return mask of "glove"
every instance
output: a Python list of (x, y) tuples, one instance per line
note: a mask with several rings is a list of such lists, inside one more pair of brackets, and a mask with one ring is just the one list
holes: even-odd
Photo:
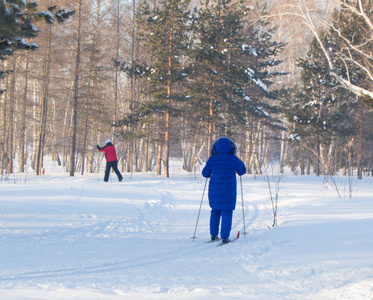
[(100, 149), (99, 145), (96, 146), (99, 151), (101, 148)]

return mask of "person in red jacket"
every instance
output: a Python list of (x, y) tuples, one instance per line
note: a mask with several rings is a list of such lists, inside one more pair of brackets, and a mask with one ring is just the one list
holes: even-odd
[(101, 152), (105, 152), (106, 162), (107, 160), (106, 167), (104, 181), (108, 182), (109, 177), (111, 168), (113, 168), (114, 171), (118, 177), (119, 181), (121, 182), (123, 178), (123, 177), (118, 169), (118, 159), (116, 153), (115, 147), (112, 143), (110, 139), (107, 139), (105, 143), (106, 145), (102, 148), (98, 145), (97, 144), (97, 149)]

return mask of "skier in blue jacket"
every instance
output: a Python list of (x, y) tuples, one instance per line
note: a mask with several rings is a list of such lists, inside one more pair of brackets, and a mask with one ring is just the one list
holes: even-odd
[(221, 229), (220, 233), (223, 243), (230, 243), (229, 239), (232, 223), (233, 209), (234, 211), (236, 205), (237, 189), (236, 172), (240, 177), (246, 173), (246, 168), (244, 164), (236, 155), (236, 146), (234, 142), (227, 138), (223, 137), (214, 142), (211, 148), (211, 154), (201, 174), (206, 178), (210, 177), (209, 190), (208, 189), (209, 204), (211, 208), (210, 223), (210, 229), (211, 239), (214, 240), (218, 238), (219, 228), (221, 218)]

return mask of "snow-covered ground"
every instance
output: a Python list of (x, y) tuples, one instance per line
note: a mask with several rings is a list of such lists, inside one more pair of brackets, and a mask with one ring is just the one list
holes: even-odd
[(30, 174), (25, 181), (24, 174), (13, 181), (0, 181), (0, 299), (194, 299), (360, 299), (373, 299), (373, 179), (369, 177), (354, 183), (351, 199), (347, 197), (348, 184), (344, 179), (339, 181), (340, 199), (333, 186), (325, 187), (323, 177), (286, 175), (281, 181), (278, 209), (278, 226), (270, 229), (273, 219), (267, 184), (261, 176), (242, 176), (245, 219), (247, 235), (243, 235), (242, 205), (240, 183), (238, 187), (238, 202), (233, 221), (232, 238), (241, 230), (241, 237), (233, 243), (218, 248), (217, 243), (205, 244), (209, 239), (209, 208), (206, 192), (197, 229), (197, 239), (192, 239), (205, 183), (201, 175), (184, 173), (177, 162), (172, 167), (171, 178), (167, 179), (150, 174), (125, 174), (121, 184), (113, 173), (109, 184), (102, 181), (103, 173), (72, 177), (57, 167), (49, 167), (41, 178)]

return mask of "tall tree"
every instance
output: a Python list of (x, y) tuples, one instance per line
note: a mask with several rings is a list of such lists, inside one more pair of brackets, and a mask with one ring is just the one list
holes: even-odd
[[(373, 78), (373, 71), (372, 64), (373, 58), (370, 50), (373, 46), (372, 36), (373, 34), (373, 16), (371, 10), (372, 4), (371, 0), (338, 0), (336, 9), (333, 18), (325, 19), (320, 19), (319, 11), (322, 7), (318, 1), (292, 1), (284, 10), (281, 14), (295, 17), (301, 22), (307, 26), (320, 46), (322, 52), (326, 59), (329, 71), (327, 76), (332, 76), (341, 87), (355, 94), (369, 106), (373, 107), (373, 88), (371, 84), (367, 86), (365, 83), (353, 81), (349, 74), (351, 64), (355, 68), (372, 82)], [(339, 41), (340, 48), (330, 49), (328, 41), (322, 38), (320, 29), (322, 25), (331, 28), (331, 32)], [(360, 36), (356, 39), (356, 33)]]
[(189, 0), (161, 0), (153, 10), (147, 3), (143, 3), (140, 7), (137, 14), (137, 21), (139, 28), (140, 41), (152, 57), (151, 66), (147, 67), (149, 71), (146, 77), (142, 77), (149, 81), (150, 86), (149, 93), (153, 98), (144, 106), (158, 108), (151, 113), (162, 113), (164, 117), (162, 129), (164, 156), (163, 160), (164, 166), (165, 178), (169, 177), (170, 134), (171, 130), (172, 115), (177, 115), (177, 108), (176, 103), (185, 99), (177, 88), (185, 79), (185, 73), (183, 70), (183, 57), (185, 57), (189, 42), (187, 28), (189, 17)]
[(193, 88), (195, 92), (192, 96), (200, 99), (199, 105), (201, 109), (200, 113), (207, 116), (208, 131), (207, 138), (207, 149), (210, 149), (212, 142), (215, 124), (221, 112), (220, 108), (225, 108), (232, 88), (234, 89), (229, 79), (233, 65), (229, 63), (233, 51), (238, 47), (242, 46), (242, 42), (237, 41), (239, 31), (242, 27), (242, 19), (245, 9), (237, 4), (234, 4), (230, 1), (224, 1), (218, 0), (217, 3), (204, 2), (202, 6), (194, 12), (194, 26), (195, 44), (193, 45), (192, 58), (195, 69), (193, 73), (194, 86)]
[[(25, 1), (21, 0), (8, 1), (0, 0), (0, 60), (4, 60), (18, 50), (33, 49), (37, 49), (38, 45), (34, 43), (27, 43), (25, 39), (35, 38), (38, 34), (38, 29), (33, 25), (33, 21), (43, 19), (48, 23), (54, 23), (55, 19), (59, 22), (63, 22), (71, 16), (75, 11), (61, 9), (57, 10), (56, 6), (49, 8), (48, 12), (39, 12), (37, 9), (38, 4), (34, 1), (26, 3)], [(5, 70), (0, 70), (0, 75), (4, 75)]]
[(75, 54), (75, 64), (73, 92), (74, 93), (73, 98), (73, 105), (72, 128), (71, 149), (70, 152), (70, 176), (74, 176), (75, 172), (75, 161), (77, 145), (78, 118), (79, 89), (81, 68), (81, 42), (82, 36), (81, 38), (82, 30), (82, 0), (78, 0), (77, 16), (78, 20), (77, 21), (77, 26), (76, 30), (77, 32)]
[[(56, 6), (50, 7), (45, 11), (38, 11), (36, 2), (16, 1), (0, 1), (0, 61), (4, 61), (10, 56), (19, 53), (23, 50), (36, 49), (40, 47), (35, 43), (30, 43), (30, 39), (36, 39), (39, 34), (38, 30), (34, 24), (39, 24), (39, 21), (44, 20), (48, 24), (52, 24), (56, 21), (62, 23), (72, 15), (73, 11), (58, 10)], [(20, 169), (22, 172), (25, 161), (24, 153), (25, 145), (25, 133), (26, 123), (20, 125), (21, 127), (21, 141), (19, 141), (20, 149)], [(27, 87), (28, 81), (27, 77), (19, 77), (19, 68), (14, 70), (13, 79), (18, 82), (24, 79), (24, 91), (23, 112), (26, 108), (27, 98)], [(15, 94), (11, 99), (11, 104), (9, 107), (11, 110), (16, 107), (16, 100), (20, 97), (16, 97), (19, 92), (15, 84), (11, 92)], [(11, 139), (11, 149), (16, 149), (18, 139)], [(4, 78), (8, 71), (0, 70), (0, 78)], [(11, 164), (8, 172), (12, 172), (13, 167)], [(0, 93), (5, 92), (1, 88)], [(10, 158), (13, 159), (13, 153)]]
[[(272, 40), (274, 31), (264, 19), (258, 17), (266, 13), (262, 7), (248, 7), (240, 3), (219, 0), (215, 3), (206, 2), (194, 14), (195, 43), (192, 52), (195, 69), (193, 73), (194, 97), (201, 100), (199, 103), (201, 115), (208, 115), (208, 149), (210, 148), (212, 140), (214, 134), (231, 136), (236, 131), (239, 124), (251, 128), (250, 116), (260, 118), (270, 119), (270, 113), (275, 111), (268, 100), (272, 97), (269, 88), (274, 77), (281, 75), (273, 70), (280, 62), (277, 58), (277, 54), (281, 52), (284, 45)], [(275, 122), (271, 120), (267, 124)]]
[(46, 132), (47, 124), (48, 104), (49, 94), (50, 72), (51, 66), (51, 56), (52, 48), (51, 50), (52, 30), (52, 24), (48, 24), (47, 31), (47, 40), (45, 49), (45, 53), (44, 57), (42, 83), (43, 89), (42, 94), (40, 114), (41, 114), (40, 119), (40, 127), (39, 136), (36, 155), (36, 167), (35, 167), (37, 176), (42, 174), (43, 158), (44, 149)]
[[(342, 94), (338, 89), (338, 82), (332, 77), (326, 76), (328, 69), (328, 63), (323, 54), (318, 42), (315, 38), (311, 44), (306, 59), (299, 59), (299, 65), (302, 71), (301, 76), (303, 85), (300, 90), (296, 91), (295, 99), (286, 99), (284, 103), (284, 111), (288, 117), (288, 121), (294, 124), (291, 131), (293, 141), (300, 143), (298, 147), (298, 154), (302, 156), (306, 152), (314, 155), (315, 159), (315, 170), (318, 176), (323, 170), (325, 174), (334, 174), (337, 168), (334, 153), (337, 151), (336, 146), (337, 139), (349, 136), (356, 133), (356, 121), (353, 114), (354, 106), (350, 104), (351, 95)], [(328, 156), (323, 151), (329, 151)], [(328, 38), (324, 33), (324, 39)]]

